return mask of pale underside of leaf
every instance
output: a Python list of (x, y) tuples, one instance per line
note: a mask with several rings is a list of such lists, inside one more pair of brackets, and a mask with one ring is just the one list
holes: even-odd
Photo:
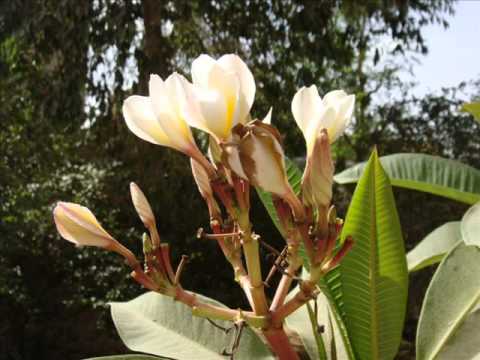
[(443, 258), (461, 239), (460, 222), (456, 221), (457, 222), (448, 222), (437, 228), (430, 233), (413, 249), (407, 254), (407, 259), (409, 272), (417, 271), (426, 267), (440, 262)]
[[(192, 316), (190, 308), (185, 305), (165, 296), (151, 292), (140, 296), (134, 300), (124, 303), (111, 303), (112, 318), (119, 334), (126, 346), (132, 350), (178, 359), (225, 359), (221, 354), (223, 349), (228, 349), (231, 343), (233, 331), (228, 335), (221, 330), (213, 326), (205, 319)], [(249, 359), (251, 355), (259, 359), (270, 359), (274, 358), (266, 346), (251, 329), (246, 328), (243, 332), (236, 358), (241, 359)], [(203, 300), (219, 306), (224, 306), (211, 299), (197, 295)], [(219, 321), (220, 326), (229, 327), (231, 323)]]
[(473, 245), (480, 246), (480, 202), (479, 202), (466, 211), (462, 219), (461, 226), (461, 232), (464, 242), (468, 245)]
[[(417, 333), (417, 360), (431, 360), (436, 359), (451, 345), (455, 342), (456, 335), (462, 333), (462, 326), (474, 307), (479, 303), (480, 297), (480, 249), (475, 246), (469, 246), (460, 241), (445, 257), (440, 264), (427, 290), (421, 311)], [(452, 352), (452, 346), (448, 351)]]
[(480, 310), (477, 308), (472, 311), (467, 317), (461, 326), (447, 343), (441, 353), (437, 356), (437, 360), (449, 360), (453, 359), (458, 360), (480, 360)]

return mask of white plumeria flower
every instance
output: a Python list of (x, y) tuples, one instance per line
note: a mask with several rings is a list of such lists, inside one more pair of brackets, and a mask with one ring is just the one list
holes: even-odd
[(310, 155), (313, 150), (316, 139), (321, 129), (326, 129), (329, 137), (330, 143), (333, 143), (338, 137), (342, 135), (350, 121), (353, 113), (355, 99), (355, 95), (348, 95), (344, 90), (335, 90), (326, 94), (323, 99), (319, 95), (316, 86), (313, 85), (309, 87), (302, 87), (294, 96), (291, 106), (293, 115), (306, 140), (307, 150), (307, 155)]
[(227, 54), (216, 60), (206, 55), (201, 55), (192, 62), (192, 76), (193, 84), (184, 81), (187, 98), (185, 103), (186, 119), (190, 126), (195, 127), (210, 134), (220, 141), (229, 139), (233, 127), (240, 123), (245, 123), (247, 119), (254, 100), (255, 92), (255, 84), (253, 76), (245, 63), (237, 55)]
[(184, 118), (180, 105), (184, 100), (182, 81), (186, 81), (178, 73), (173, 73), (164, 81), (157, 75), (151, 75), (149, 83), (149, 97), (135, 95), (131, 96), (124, 101), (123, 108), (123, 113), (128, 127), (134, 134), (143, 139), (154, 144), (170, 147), (188, 154), (193, 150), (197, 148), (190, 129)]
[(214, 171), (212, 167), (201, 153), (196, 144), (189, 126), (185, 120), (184, 106), (188, 100), (186, 96), (185, 89), (188, 82), (184, 77), (176, 73), (172, 73), (164, 82), (158, 75), (151, 75), (149, 83), (149, 97), (135, 95), (131, 96), (125, 100), (122, 108), (124, 117), (128, 128), (136, 135), (142, 139), (154, 144), (170, 147), (182, 152), (198, 161), (210, 175)]

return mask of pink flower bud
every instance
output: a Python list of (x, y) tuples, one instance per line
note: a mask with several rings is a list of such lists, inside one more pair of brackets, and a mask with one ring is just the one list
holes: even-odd
[(103, 228), (89, 209), (78, 204), (65, 202), (58, 202), (53, 212), (54, 216), (54, 220), (58, 231), (63, 238), (79, 246), (95, 246), (116, 252), (125, 257), (128, 263), (133, 267), (138, 265), (138, 261), (133, 254), (110, 235)]
[(200, 193), (207, 203), (209, 210), (210, 216), (213, 218), (220, 216), (220, 209), (214, 197), (212, 188), (210, 183), (210, 179), (207, 173), (203, 167), (199, 163), (193, 159), (191, 159), (191, 163), (192, 173)]
[(155, 217), (152, 209), (146, 197), (139, 187), (132, 181), (130, 184), (130, 189), (132, 201), (137, 213), (147, 229), (149, 229), (152, 240), (152, 244), (154, 248), (158, 247), (160, 243), (160, 238), (157, 229)]
[(54, 209), (54, 220), (58, 231), (63, 238), (77, 245), (84, 246), (94, 246), (108, 248), (112, 246), (116, 241), (111, 235), (106, 232), (89, 209), (78, 204), (65, 202), (59, 202)]
[(147, 199), (144, 194), (138, 186), (134, 182), (130, 182), (130, 188), (131, 196), (133, 204), (140, 218), (147, 228), (156, 224), (155, 218), (151, 207)]

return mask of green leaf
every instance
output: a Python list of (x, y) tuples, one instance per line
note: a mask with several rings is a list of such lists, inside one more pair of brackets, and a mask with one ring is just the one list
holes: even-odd
[(129, 355), (121, 355), (105, 356), (86, 359), (83, 360), (157, 360), (166, 359), (168, 358), (164, 358), (153, 356), (138, 354), (133, 354)]
[(345, 314), (343, 311), (343, 304), (341, 296), (341, 284), (339, 270), (339, 266), (337, 268), (329, 272), (324, 278), (320, 279), (319, 284), (322, 293), (327, 300), (329, 316), (329, 318), (333, 318), (333, 327), (335, 339), (335, 343), (340, 342), (335, 348), (339, 359), (356, 359), (352, 345), (345, 322)]
[(413, 249), (407, 254), (407, 260), (409, 272), (417, 271), (426, 267), (440, 262), (443, 258), (462, 238), (460, 230), (460, 222), (448, 222), (437, 228), (430, 233)]
[(470, 113), (479, 123), (480, 121), (480, 102), (474, 102), (470, 103), (464, 103), (462, 107), (462, 111)]
[[(222, 350), (230, 347), (234, 337), (233, 330), (227, 334), (214, 326), (205, 319), (193, 317), (189, 307), (168, 297), (153, 292), (149, 292), (127, 302), (115, 302), (110, 304), (113, 321), (120, 336), (125, 345), (132, 350), (178, 359), (226, 359), (221, 354)], [(236, 359), (274, 359), (274, 357), (265, 345), (250, 328), (245, 328), (242, 334), (240, 345), (235, 355)], [(211, 299), (198, 295), (202, 301), (207, 301), (219, 306), (223, 305)], [(224, 327), (230, 327), (232, 323), (221, 321), (215, 322)]]
[(480, 246), (480, 203), (478, 203), (471, 207), (464, 215), (462, 219), (461, 226), (461, 231), (464, 242), (468, 245), (473, 245)]
[[(280, 223), (277, 212), (273, 203), (272, 195), (256, 186), (256, 190), (259, 197), (271, 218), (280, 233), (285, 237), (285, 232)], [(285, 157), (285, 162), (287, 177), (290, 184), (295, 193), (298, 194), (301, 188), (301, 183), (302, 173), (300, 169), (289, 159)]]
[[(381, 163), (391, 180), (392, 185), (426, 192), (445, 197), (469, 204), (474, 204), (480, 200), (480, 171), (474, 168), (459, 162), (435, 156), (420, 154), (406, 154), (402, 153), (381, 157)], [(334, 177), (336, 182), (342, 184), (353, 183), (357, 182), (366, 164), (362, 163), (345, 170)]]
[(403, 240), (399, 220), (391, 187), (389, 180), (374, 150), (360, 178), (348, 210), (342, 235), (342, 241), (349, 235), (353, 236), (354, 244), (352, 249), (345, 257), (338, 268), (338, 273), (327, 281), (343, 314), (348, 332), (357, 358), (366, 360), (393, 359), (400, 344), (406, 308), (408, 284), (408, 274)]
[[(478, 303), (480, 299), (480, 247), (470, 246), (461, 242), (445, 256), (434, 275), (426, 293), (421, 312), (417, 332), (416, 347), (418, 360), (427, 360), (441, 358), (447, 359), (441, 354), (447, 350), (448, 345), (454, 345), (456, 334), (460, 334), (459, 330), (473, 309)], [(453, 356), (448, 359), (460, 359), (460, 356)], [(478, 332), (469, 335), (478, 337)]]

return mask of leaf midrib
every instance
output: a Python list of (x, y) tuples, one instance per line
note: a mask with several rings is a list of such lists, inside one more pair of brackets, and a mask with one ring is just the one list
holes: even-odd
[(379, 359), (379, 350), (378, 327), (377, 329), (378, 321), (376, 307), (375, 307), (377, 279), (377, 242), (378, 236), (376, 218), (377, 201), (376, 180), (377, 166), (376, 161), (372, 161), (372, 187), (370, 203), (372, 204), (370, 217), (372, 221), (371, 220), (370, 263), (375, 266), (370, 266), (371, 271), (370, 276), (370, 308), (372, 321), (371, 330), (371, 348), (373, 359)]
[(437, 346), (432, 353), (430, 359), (434, 360), (439, 353), (440, 353), (444, 346), (451, 338), (467, 316), (470, 312), (473, 309), (480, 299), (480, 289), (473, 298), (469, 305), (460, 314), (454, 321), (454, 326), (450, 328), (451, 330), (449, 331), (442, 337)]

